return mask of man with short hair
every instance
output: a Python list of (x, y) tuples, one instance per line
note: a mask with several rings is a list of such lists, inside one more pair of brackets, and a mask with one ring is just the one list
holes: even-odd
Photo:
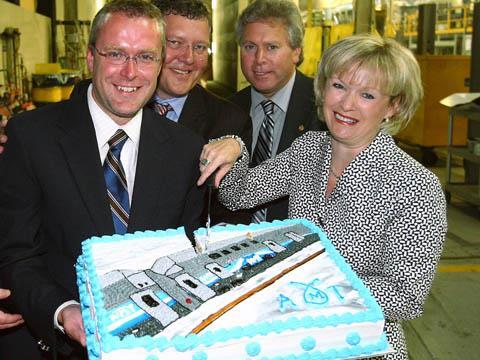
[[(296, 68), (303, 60), (302, 52), (304, 32), (304, 27), (299, 9), (293, 2), (286, 0), (256, 0), (245, 9), (237, 20), (236, 31), (237, 41), (240, 47), (240, 56), (242, 72), (251, 85), (233, 95), (231, 100), (251, 115), (253, 126), (251, 162), (252, 166), (277, 154), (288, 148), (297, 137), (310, 130), (325, 130), (324, 125), (318, 120), (314, 98), (313, 79), (307, 77)], [(269, 204), (266, 208), (255, 209), (251, 212), (253, 221), (269, 221), (288, 218), (288, 198), (284, 198)], [(268, 143), (262, 142), (261, 129), (267, 117), (265, 112), (266, 107), (261, 104), (271, 104), (268, 117), (272, 120), (271, 139)], [(268, 152), (259, 150), (263, 147), (268, 148)]]
[[(154, 100), (158, 112), (165, 112), (165, 106), (169, 104), (169, 110), (164, 114), (167, 118), (187, 127), (199, 134), (207, 141), (228, 135), (238, 135), (250, 150), (252, 125), (248, 112), (244, 111), (234, 104), (213, 94), (199, 85), (199, 81), (208, 67), (211, 27), (211, 15), (208, 9), (201, 0), (154, 0), (153, 2), (162, 12), (165, 18), (166, 30), (166, 55), (153, 101)], [(217, 201), (215, 196), (212, 200), (211, 218), (212, 224), (221, 222), (232, 223), (249, 223), (250, 217), (241, 212), (233, 212), (227, 209)]]
[[(164, 28), (162, 15), (156, 6), (141, 0), (113, 0), (102, 8), (93, 20), (86, 62), (93, 75), (92, 84), (77, 91), (70, 100), (21, 114), (7, 125), (8, 142), (0, 161), (0, 266), (1, 284), (11, 290), (12, 303), (25, 320), (28, 327), (20, 326), (22, 334), (15, 345), (2, 343), (0, 347), (0, 357), (8, 359), (21, 358), (36, 359), (49, 358), (56, 352), (68, 359), (85, 359), (85, 334), (79, 306), (74, 265), (84, 239), (117, 233), (184, 227), (189, 231), (200, 227), (204, 193), (195, 183), (199, 175), (198, 160), (204, 141), (191, 131), (172, 122), (166, 121), (145, 105), (152, 97), (161, 66)], [(41, 339), (40, 347), (51, 352), (19, 355), (19, 350), (31, 346), (32, 338)]]
[[(166, 28), (166, 48), (165, 57), (155, 93), (149, 105), (162, 116), (167, 119), (178, 123), (192, 130), (204, 138), (205, 142), (229, 135), (240, 136), (249, 150), (251, 146), (252, 123), (248, 114), (238, 106), (225, 99), (218, 97), (202, 87), (199, 82), (209, 65), (210, 37), (212, 27), (210, 11), (201, 0), (153, 0), (152, 3), (158, 7), (164, 16)], [(250, 215), (243, 212), (232, 212), (223, 206), (214, 195), (211, 204), (211, 223), (250, 223)], [(83, 81), (73, 89), (75, 93), (90, 82)], [(225, 140), (225, 143), (232, 145), (232, 140)], [(237, 142), (233, 141), (233, 147), (237, 146)]]
[(208, 61), (210, 49), (211, 15), (208, 9), (201, 0), (154, 0), (153, 2), (162, 12), (165, 18), (166, 32), (166, 55), (155, 93), (154, 100), (158, 103), (171, 105), (172, 109), (166, 112), (166, 117), (192, 129), (204, 137), (206, 141), (226, 134), (243, 136), (245, 142), (249, 143), (251, 128), (251, 122), (247, 114), (230, 102), (214, 95), (198, 84), (209, 65)]

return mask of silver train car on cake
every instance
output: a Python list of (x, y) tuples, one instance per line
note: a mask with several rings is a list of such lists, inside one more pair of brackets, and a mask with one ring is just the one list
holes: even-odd
[(104, 305), (109, 319), (108, 332), (121, 338), (130, 334), (137, 336), (155, 336), (177, 319), (187, 315), (205, 302), (242, 284), (271, 266), (294, 254), (305, 247), (319, 240), (318, 234), (312, 232), (305, 226), (298, 224), (287, 227), (283, 227), (251, 236), (243, 237), (235, 242), (224, 244), (203, 254), (193, 256), (190, 250), (159, 258), (150, 269), (136, 272), (117, 270), (108, 273), (101, 277)]

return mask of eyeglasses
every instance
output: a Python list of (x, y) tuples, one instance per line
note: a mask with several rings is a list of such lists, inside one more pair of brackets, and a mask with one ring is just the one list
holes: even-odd
[(130, 56), (121, 51), (115, 50), (109, 50), (105, 52), (100, 52), (94, 45), (93, 47), (98, 54), (99, 55), (105, 58), (107, 62), (113, 65), (122, 65), (126, 63), (130, 59), (134, 61), (137, 65), (146, 66), (144, 67), (152, 66), (157, 63), (162, 59), (158, 57), (151, 53), (142, 53), (132, 56)]
[(168, 48), (175, 50), (183, 50), (189, 47), (191, 47), (193, 53), (201, 57), (205, 57), (209, 55), (211, 52), (210, 48), (205, 44), (200, 43), (194, 44), (189, 44), (183, 41), (171, 38), (165, 40)]

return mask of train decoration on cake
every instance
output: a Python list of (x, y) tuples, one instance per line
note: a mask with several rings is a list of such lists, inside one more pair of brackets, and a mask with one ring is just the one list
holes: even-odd
[[(186, 250), (158, 258), (150, 269), (138, 271), (124, 270), (111, 271), (100, 277), (104, 304), (109, 322), (107, 329), (109, 333), (122, 338), (131, 334), (137, 337), (148, 335), (155, 336), (177, 320), (191, 313), (204, 303), (241, 285), (266, 269), (297, 253), (301, 250), (319, 240), (318, 234), (312, 232), (305, 226), (298, 224), (266, 231), (262, 233), (249, 234), (234, 239), (209, 245), (209, 252), (192, 256), (192, 250)], [(306, 284), (306, 291), (317, 291), (312, 297), (318, 298), (318, 291), (312, 285)], [(280, 298), (283, 308), (289, 302)], [(333, 289), (340, 299), (341, 295), (337, 289)]]

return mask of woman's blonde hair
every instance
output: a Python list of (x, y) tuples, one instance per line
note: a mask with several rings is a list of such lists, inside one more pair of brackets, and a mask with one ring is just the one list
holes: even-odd
[(371, 34), (358, 34), (342, 39), (328, 48), (323, 55), (319, 65), (314, 87), (319, 118), (323, 120), (322, 107), (325, 87), (328, 80), (333, 76), (339, 76), (354, 69), (366, 69), (377, 75), (376, 82), (382, 92), (391, 97), (391, 103), (395, 105), (396, 112), (393, 116), (382, 123), (381, 127), (382, 131), (393, 135), (406, 126), (413, 116), (423, 97), (423, 89), (420, 68), (417, 61), (411, 51), (404, 47), (394, 40)]

